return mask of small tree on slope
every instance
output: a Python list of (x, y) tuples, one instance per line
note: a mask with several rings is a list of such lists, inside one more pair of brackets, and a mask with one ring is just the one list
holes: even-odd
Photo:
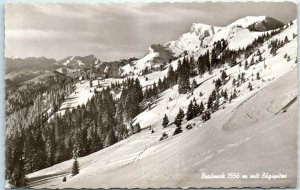
[(163, 128), (167, 127), (169, 122), (167, 115), (165, 113), (165, 117), (164, 115), (162, 126), (163, 124)]
[(181, 109), (179, 109), (179, 112), (176, 117), (174, 123), (177, 127), (180, 127), (183, 119), (184, 117), (184, 111)]
[(79, 165), (77, 159), (75, 159), (73, 163), (72, 172), (72, 176), (74, 176), (78, 174), (79, 172)]
[(191, 100), (190, 103), (188, 107), (188, 109), (186, 115), (186, 119), (189, 120), (193, 119), (194, 118), (193, 109), (193, 103)]

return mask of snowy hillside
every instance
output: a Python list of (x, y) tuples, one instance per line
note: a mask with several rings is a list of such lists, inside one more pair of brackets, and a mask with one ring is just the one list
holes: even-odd
[[(203, 172), (208, 174), (213, 173), (218, 174), (229, 172), (238, 172), (249, 175), (254, 174), (258, 171), (287, 174), (287, 179), (280, 179), (272, 181), (272, 186), (295, 185), (297, 176), (295, 169), (296, 165), (297, 80), (297, 21), (295, 20), (280, 32), (275, 34), (261, 44), (246, 59), (243, 55), (238, 58), (238, 64), (231, 66), (229, 62), (204, 74), (193, 76), (189, 78), (191, 84), (195, 81), (196, 85), (192, 93), (178, 94), (179, 83), (159, 94), (157, 99), (147, 101), (149, 106), (133, 119), (133, 124), (139, 123), (143, 130), (113, 145), (87, 156), (79, 158), (80, 171), (78, 175), (71, 176), (72, 159), (28, 175), (30, 188), (122, 188), (203, 187), (224, 187), (239, 186), (242, 181), (244, 186), (254, 187), (261, 186), (270, 186), (267, 180), (258, 180), (254, 183), (250, 180), (207, 180), (201, 179)], [(245, 17), (225, 27), (216, 27), (200, 24), (193, 24), (190, 32), (182, 35), (180, 39), (166, 44), (177, 55), (187, 50), (189, 57), (200, 55), (212, 47), (214, 42), (223, 39), (227, 40), (229, 49), (245, 48), (257, 38), (267, 32), (251, 31), (246, 27), (266, 20), (266, 17)], [(228, 75), (218, 90), (225, 91), (230, 95), (236, 94), (236, 98), (229, 100), (222, 96), (218, 99), (219, 103), (219, 109), (213, 113), (208, 121), (204, 122), (199, 116), (188, 121), (184, 119), (182, 123), (182, 133), (172, 136), (177, 126), (173, 123), (180, 107), (186, 114), (191, 100), (198, 104), (203, 101), (205, 108), (212, 92), (215, 88), (216, 82), (225, 70)], [(164, 66), (162, 70), (156, 70), (141, 77), (140, 71), (146, 68), (157, 55), (153, 50), (149, 48), (149, 53), (132, 65), (126, 65), (122, 71), (127, 74), (131, 72), (134, 78), (138, 78), (144, 90), (151, 86), (167, 75), (170, 65), (177, 70), (178, 60), (183, 60), (183, 56)], [(84, 103), (93, 95), (94, 87), (89, 87), (89, 82), (77, 83), (76, 91), (62, 105), (61, 110)], [(276, 40), (285, 42), (273, 53), (271, 46)], [(103, 87), (121, 79), (98, 80)], [(165, 113), (170, 121), (169, 125), (163, 129), (162, 123)], [(160, 141), (163, 132), (167, 133), (170, 138)], [(242, 77), (246, 81), (234, 83)], [(189, 123), (193, 128), (189, 130), (185, 128)], [(66, 175), (66, 182), (61, 181)]]
[(151, 67), (153, 59), (157, 56), (159, 56), (159, 53), (155, 52), (154, 51), (150, 46), (148, 52), (146, 55), (146, 56), (136, 61), (132, 61), (134, 62), (132, 64), (135, 66), (131, 66), (131, 64), (128, 64), (124, 66), (120, 69), (123, 76), (129, 75), (140, 74), (143, 69), (145, 69), (145, 67)]

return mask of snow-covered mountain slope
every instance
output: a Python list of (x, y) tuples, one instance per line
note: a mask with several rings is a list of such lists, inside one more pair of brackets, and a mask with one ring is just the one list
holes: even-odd
[[(264, 59), (245, 69), (245, 60), (240, 60), (241, 64), (230, 67), (226, 64), (222, 68), (214, 69), (211, 74), (205, 73), (202, 77), (198, 76), (193, 77), (199, 85), (192, 94), (178, 94), (178, 84), (160, 94), (158, 99), (153, 101), (150, 109), (146, 109), (135, 118), (135, 123), (139, 122), (144, 130), (107, 148), (87, 156), (79, 158), (80, 173), (72, 178), (70, 173), (73, 160), (69, 160), (53, 166), (28, 175), (31, 187), (36, 188), (108, 188), (117, 187), (121, 188), (174, 187), (226, 187), (243, 185), (251, 187), (262, 186), (270, 186), (269, 180), (256, 180), (254, 185), (253, 180), (201, 180), (202, 172), (220, 174), (230, 172), (238, 172), (249, 175), (254, 174), (258, 171), (274, 174), (280, 173), (287, 174), (287, 179), (279, 179), (272, 181), (272, 186), (281, 186), (296, 184), (296, 162), (297, 100), (297, 39), (292, 36), (297, 33), (297, 23), (295, 20), (292, 25), (263, 43), (258, 49)], [(212, 114), (212, 118), (204, 124), (199, 117), (183, 122), (183, 133), (172, 136), (176, 125), (172, 124), (166, 128), (162, 128), (162, 117), (167, 114), (171, 124), (181, 107), (186, 113), (189, 102), (195, 98), (198, 103), (207, 101), (210, 94), (215, 87), (213, 81), (220, 77), (222, 69), (231, 77), (226, 84), (222, 85), (221, 90), (226, 90), (230, 94), (236, 89), (238, 96), (230, 103), (220, 98), (220, 109)], [(153, 72), (144, 76), (137, 76), (144, 87), (151, 85), (167, 74), (167, 67), (165, 70)], [(269, 44), (275, 39), (284, 40), (287, 35), (288, 41), (284, 46), (279, 48), (274, 56), (270, 52)], [(246, 83), (233, 87), (233, 79), (237, 79), (243, 71), (245, 74)], [(158, 141), (164, 131), (170, 136), (167, 140)], [(247, 60), (258, 59), (256, 51)], [(188, 130), (184, 127), (191, 123), (194, 129)], [(176, 70), (177, 59), (171, 63)], [(252, 85), (253, 91), (248, 90), (249, 81)], [(67, 182), (62, 182), (63, 176), (67, 176)], [(256, 78), (256, 72), (260, 72), (260, 79)], [(150, 126), (155, 132), (148, 130)], [(286, 58), (286, 53), (290, 58)], [(198, 95), (202, 92), (203, 96)]]
[[(210, 180), (201, 180), (202, 171), (208, 174), (215, 173), (232, 172), (242, 170), (243, 174), (254, 174), (258, 171), (265, 171), (271, 173), (283, 173), (288, 175), (288, 181), (296, 183), (296, 174), (292, 168), (296, 167), (296, 144), (296, 104), (293, 100), (297, 93), (296, 70), (295, 68), (262, 90), (256, 90), (246, 96), (235, 101), (225, 109), (216, 114), (212, 119), (203, 124), (197, 119), (191, 120), (196, 124), (194, 129), (160, 142), (158, 140), (162, 131), (169, 133), (174, 130), (174, 125), (163, 130), (159, 124), (154, 126), (155, 133), (151, 134), (149, 130), (144, 131), (101, 151), (79, 159), (80, 167), (80, 173), (74, 177), (70, 177), (71, 160), (65, 162), (29, 175), (30, 178), (38, 176), (43, 179), (32, 184), (34, 188), (79, 188), (138, 187), (142, 188), (151, 187), (203, 187), (207, 186), (216, 187), (222, 186), (227, 187), (238, 185), (241, 181), (236, 179), (229, 184), (228, 180), (217, 180), (212, 183)], [(272, 185), (281, 186), (285, 185), (281, 180), (275, 180)], [(267, 185), (264, 180), (254, 183), (259, 186)], [(252, 188), (254, 184), (251, 181), (243, 181)], [(62, 182), (62, 176), (68, 175), (67, 182)], [(44, 182), (43, 175), (49, 175)], [(279, 112), (285, 107), (286, 112)], [(110, 180), (117, 177), (119, 180)], [(264, 114), (264, 119), (259, 115)], [(289, 107), (285, 106), (291, 103)]]
[(145, 67), (149, 67), (150, 69), (153, 59), (158, 56), (159, 56), (159, 53), (154, 51), (151, 47), (149, 47), (148, 52), (144, 57), (136, 61), (132, 61), (134, 62), (132, 64), (135, 66), (131, 66), (131, 64), (128, 64), (124, 66), (120, 69), (120, 73), (121, 72), (123, 76), (129, 75), (138, 74), (142, 71), (141, 70), (145, 69)]
[[(282, 27), (284, 24), (281, 22), (273, 18), (265, 16), (247, 16), (247, 17), (240, 19), (227, 26), (231, 27), (236, 26), (240, 26), (243, 28), (247, 28), (251, 27), (250, 30), (255, 29), (259, 31), (264, 31), (273, 30)], [(253, 27), (250, 26), (254, 25), (253, 26)]]
[(167, 63), (174, 58), (173, 56), (173, 52), (171, 52), (169, 48), (166, 47), (159, 44), (153, 44), (149, 47), (148, 51), (144, 57), (140, 59), (136, 60), (133, 61), (120, 68), (121, 77), (122, 76), (145, 75), (145, 72), (153, 72), (153, 70), (159, 70), (164, 67), (166, 63)]
[(179, 55), (185, 51), (190, 52), (192, 52), (198, 49), (206, 46), (207, 44), (204, 39), (210, 38), (223, 29), (222, 27), (211, 26), (203, 24), (198, 24), (194, 23), (191, 28), (189, 32), (182, 35), (178, 40), (169, 42), (164, 45), (168, 47), (176, 54), (174, 55)]
[[(277, 20), (270, 17), (262, 16), (247, 16), (236, 21), (224, 27), (212, 26), (204, 24), (198, 23), (193, 23), (190, 29), (190, 31), (180, 36), (178, 40), (171, 41), (164, 44), (165, 49), (170, 50), (173, 54), (173, 56), (182, 56), (184, 52), (198, 56), (204, 53), (208, 50), (211, 50), (215, 42), (223, 39), (228, 42), (228, 48), (233, 50), (237, 50), (240, 48), (244, 48), (248, 45), (252, 43), (254, 39), (263, 34), (264, 32), (276, 29), (282, 27), (284, 24)], [(121, 68), (121, 72), (123, 76), (128, 74), (132, 75), (136, 74), (140, 74), (146, 67), (151, 68), (154, 64), (154, 59), (160, 57), (160, 54), (156, 52), (150, 47), (148, 53), (142, 58), (136, 61)]]

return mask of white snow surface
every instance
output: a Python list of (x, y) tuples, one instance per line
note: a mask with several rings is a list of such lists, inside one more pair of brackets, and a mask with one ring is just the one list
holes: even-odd
[[(70, 174), (73, 160), (69, 160), (30, 174), (27, 177), (34, 181), (29, 185), (34, 188), (132, 188), (136, 187), (143, 188), (184, 187), (236, 187), (241, 185), (250, 187), (265, 186), (295, 186), (297, 176), (296, 169), (297, 159), (296, 153), (297, 129), (297, 101), (294, 101), (297, 96), (297, 66), (295, 62), (297, 57), (297, 38), (292, 38), (293, 33), (297, 33), (297, 26), (295, 21), (294, 24), (264, 43), (259, 49), (265, 60), (256, 64), (244, 71), (245, 60), (241, 60), (242, 66), (237, 65), (233, 67), (226, 66), (213, 70), (212, 74), (205, 73), (202, 77), (198, 76), (194, 78), (200, 86), (195, 89), (193, 94), (178, 95), (178, 84), (160, 94), (158, 100), (153, 101), (151, 108), (144, 111), (135, 118), (135, 123), (139, 122), (144, 130), (109, 147), (84, 157), (79, 158), (80, 173), (72, 178)], [(221, 88), (231, 94), (233, 91), (232, 82), (241, 72), (245, 72), (247, 81), (237, 88), (238, 97), (230, 103), (220, 99), (220, 110), (214, 113), (209, 121), (203, 123), (199, 117), (183, 122), (183, 133), (173, 136), (172, 135), (176, 125), (172, 124), (166, 128), (162, 128), (162, 119), (165, 113), (172, 123), (180, 107), (186, 112), (190, 100), (195, 98), (198, 103), (205, 103), (214, 88), (213, 80), (219, 78), (223, 69), (231, 78)], [(231, 172), (237, 172), (248, 175), (263, 172), (287, 174), (287, 179), (267, 180), (224, 180), (220, 179), (214, 180), (201, 179), (203, 172), (219, 174)], [(167, 74), (167, 69), (142, 76), (133, 75), (138, 77), (143, 87), (151, 85)], [(269, 42), (274, 39), (284, 40), (285, 36), (288, 36), (289, 42), (279, 49), (275, 56), (270, 55)], [(84, 88), (90, 84), (83, 83), (77, 87), (79, 94), (73, 106), (86, 102), (91, 95)], [(162, 132), (168, 133), (169, 138), (159, 142)], [(195, 124), (191, 130), (184, 128), (188, 123)], [(258, 59), (255, 52), (246, 60)], [(247, 88), (249, 81), (253, 87), (252, 92)], [(256, 79), (256, 72), (260, 72), (261, 80)], [(149, 125), (154, 128), (155, 134), (148, 130)], [(290, 61), (283, 57), (286, 53), (291, 57)], [(62, 182), (63, 176), (67, 176), (67, 182)], [(176, 69), (176, 61), (172, 61), (172, 66)], [(118, 79), (107, 79), (108, 83)], [(198, 96), (201, 91), (203, 96)]]
[(242, 28), (246, 28), (252, 24), (257, 22), (261, 22), (265, 20), (266, 20), (266, 16), (247, 16), (245, 17), (240, 19), (234, 22), (227, 26), (231, 27), (240, 25)]
[(154, 51), (151, 47), (149, 47), (148, 52), (144, 57), (138, 60), (132, 62), (132, 65), (128, 64), (121, 68), (122, 77), (123, 76), (134, 75), (134, 74), (138, 75), (142, 72), (141, 71), (145, 69), (146, 67), (151, 68), (152, 62), (155, 57), (159, 56), (159, 53)]
[[(53, 118), (55, 114), (64, 115), (65, 112), (67, 108), (71, 110), (71, 109), (75, 108), (79, 105), (86, 104), (89, 99), (90, 99), (94, 96), (94, 92), (95, 88), (98, 92), (99, 91), (108, 86), (112, 83), (118, 81), (122, 82), (121, 81), (124, 79), (114, 79), (112, 78), (108, 79), (97, 79), (92, 81), (93, 86), (91, 88), (89, 80), (83, 80), (77, 83), (75, 87), (75, 91), (68, 96), (67, 96), (65, 101), (64, 101), (60, 107), (58, 112), (54, 113), (48, 120), (49, 121)], [(100, 88), (97, 87), (98, 83), (98, 80), (100, 84)]]

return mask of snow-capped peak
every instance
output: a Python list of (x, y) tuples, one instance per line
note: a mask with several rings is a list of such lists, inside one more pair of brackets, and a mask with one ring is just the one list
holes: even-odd
[(198, 36), (202, 34), (205, 36), (211, 35), (215, 33), (216, 32), (215, 29), (219, 30), (221, 28), (219, 27), (215, 27), (213, 26), (200, 23), (193, 23), (191, 29), (190, 28), (190, 33), (194, 33)]
[(100, 64), (101, 62), (98, 58), (93, 55), (90, 55), (86, 56), (71, 56), (67, 57), (64, 59), (59, 61), (58, 63), (62, 64), (62, 65), (70, 67), (87, 66)]
[(261, 22), (266, 20), (266, 16), (248, 16), (243, 18), (242, 18), (234, 22), (229, 25), (228, 26), (228, 27), (241, 26), (242, 28), (246, 28), (252, 24), (256, 23), (257, 22)]

